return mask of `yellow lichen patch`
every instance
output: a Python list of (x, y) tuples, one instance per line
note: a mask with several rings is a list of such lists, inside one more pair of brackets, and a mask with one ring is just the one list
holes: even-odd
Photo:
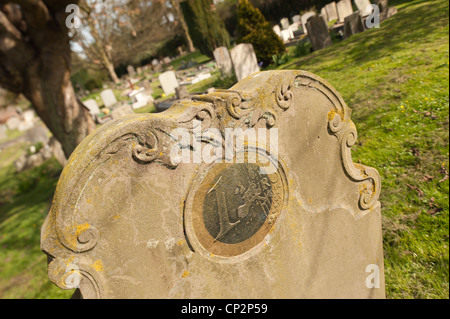
[(184, 240), (181, 239), (177, 241), (177, 245), (180, 246), (184, 243)]
[(89, 204), (93, 203), (92, 202), (92, 198), (89, 198), (85, 201)]
[(184, 278), (188, 276), (189, 274), (190, 273), (186, 270), (185, 270), (182, 275), (182, 278)]
[(96, 263), (95, 261), (93, 265), (92, 263), (92, 266), (96, 271), (101, 272), (104, 270), (103, 264), (101, 260), (97, 260)]

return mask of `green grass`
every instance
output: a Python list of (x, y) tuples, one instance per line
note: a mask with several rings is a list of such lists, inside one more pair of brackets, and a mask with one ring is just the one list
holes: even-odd
[[(331, 47), (299, 58), (291, 58), (288, 63), (275, 67), (279, 69), (303, 69), (323, 77), (335, 87), (353, 111), (352, 118), (358, 130), (358, 143), (352, 147), (353, 160), (377, 168), (382, 178), (382, 190), (380, 198), (382, 204), (386, 286), (387, 298), (449, 298), (449, 206), (448, 202), (449, 180), (444, 178), (449, 166), (449, 32), (448, 1), (423, 1), (390, 1), (390, 5), (396, 5), (400, 13), (381, 24), (380, 29), (372, 29), (335, 44)], [(49, 282), (46, 270), (46, 256), (39, 250), (40, 229), (48, 211), (61, 168), (55, 160), (48, 161), (42, 166), (23, 173), (15, 173), (11, 163), (27, 149), (25, 144), (16, 144), (0, 151), (0, 298), (68, 298), (72, 292), (61, 290)], [(204, 91), (208, 86), (229, 87), (234, 83), (222, 78), (217, 74), (187, 89), (191, 92)]]

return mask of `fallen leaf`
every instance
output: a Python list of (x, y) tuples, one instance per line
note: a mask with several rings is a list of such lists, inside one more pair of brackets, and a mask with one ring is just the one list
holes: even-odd
[(441, 207), (437, 207), (433, 209), (428, 211), (427, 214), (432, 215), (433, 215), (443, 210), (443, 208)]
[(423, 177), (426, 181), (430, 181), (434, 179), (434, 177), (433, 176), (425, 175)]
[(423, 193), (418, 187), (407, 184), (406, 185), (413, 190), (416, 190), (418, 192), (418, 196), (421, 197), (423, 197), (424, 194)]

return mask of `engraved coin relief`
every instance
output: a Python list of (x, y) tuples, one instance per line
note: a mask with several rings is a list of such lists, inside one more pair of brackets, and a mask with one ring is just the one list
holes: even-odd
[[(252, 150), (237, 155), (233, 163), (224, 163), (216, 164), (207, 169), (202, 179), (198, 178), (188, 196), (185, 214), (187, 235), (189, 240), (195, 249), (199, 249), (211, 254), (226, 257), (237, 256), (249, 250), (262, 242), (274, 225), (283, 208), (287, 193), (287, 185), (284, 171), (278, 162), (274, 163), (272, 158), (263, 151)], [(249, 160), (249, 153), (255, 155), (256, 161)]]

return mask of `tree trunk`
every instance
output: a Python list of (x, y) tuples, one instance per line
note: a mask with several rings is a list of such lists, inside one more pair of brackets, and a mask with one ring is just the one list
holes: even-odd
[(70, 79), (70, 69), (63, 56), (53, 52), (44, 53), (40, 60), (49, 62), (44, 65), (37, 62), (30, 66), (26, 75), (26, 82), (25, 89), (23, 93), (32, 104), (33, 108), (55, 137), (61, 144), (67, 159), (78, 144), (91, 132), (95, 129), (95, 124), (87, 108), (77, 98)]
[(91, 132), (95, 129), (95, 124), (87, 108), (77, 99), (70, 80), (70, 50), (68, 30), (65, 23), (66, 15), (66, 4), (78, 0), (56, 1), (45, 3), (41, 0), (20, 0), (20, 6), (10, 3), (0, 6), (0, 85), (14, 93), (22, 93), (31, 103), (36, 112), (54, 136), (61, 144), (67, 158), (79, 143)]
[(189, 30), (178, 2), (177, 0), (171, 0), (171, 3), (175, 11), (177, 17), (180, 23), (183, 30), (183, 34), (187, 45), (187, 51), (190, 53), (195, 52), (195, 48), (192, 40), (189, 33)]

